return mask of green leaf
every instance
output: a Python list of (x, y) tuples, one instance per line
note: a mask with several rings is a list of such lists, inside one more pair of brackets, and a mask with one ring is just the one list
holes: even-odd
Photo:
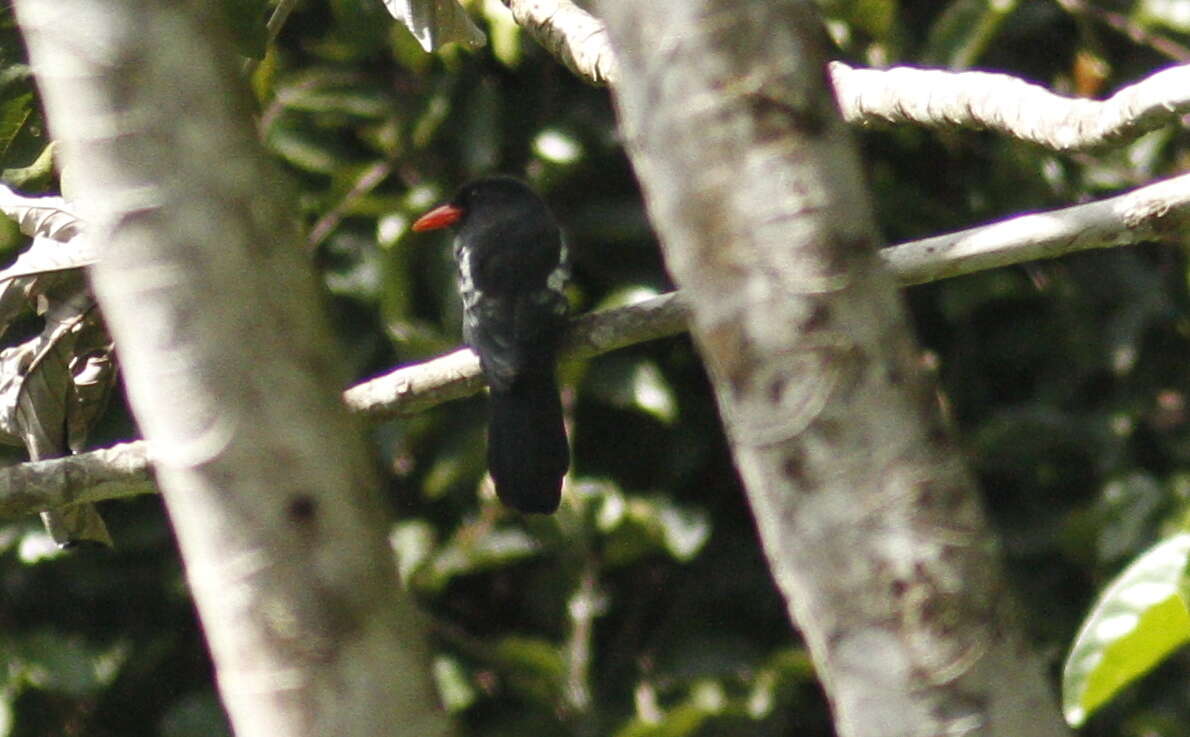
[(59, 632), (40, 631), (22, 639), (15, 647), (21, 675), (24, 681), (38, 688), (79, 696), (95, 693), (113, 681), (127, 657), (128, 647), (120, 642), (104, 650), (76, 636), (65, 636)]
[(711, 528), (709, 517), (700, 509), (684, 508), (664, 501), (659, 506), (657, 517), (666, 550), (679, 562), (687, 562), (696, 556), (710, 536)]
[(509, 688), (537, 702), (547, 703), (556, 697), (558, 688), (565, 676), (565, 658), (559, 646), (543, 638), (520, 636), (510, 636), (501, 639), (496, 646), (495, 655)]
[(1105, 590), (1082, 626), (1065, 664), (1063, 676), (1063, 706), (1067, 721), (1074, 727), (1080, 726), (1089, 715), (1109, 700), (1122, 688), (1148, 672), (1177, 648), (1190, 640), (1190, 618), (1185, 597), (1185, 576), (1190, 546), (1190, 533), (1182, 533), (1156, 545), (1126, 568)]
[(433, 676), (444, 707), (449, 713), (456, 713), (464, 710), (474, 703), (476, 699), (476, 690), (471, 684), (467, 672), (456, 659), (446, 656), (440, 656), (434, 659), (433, 668)]
[(497, 528), (479, 536), (468, 534), (456, 535), (437, 552), (431, 564), (424, 569), (427, 579), (426, 584), (432, 588), (441, 588), (454, 577), (502, 567), (523, 558), (532, 556), (540, 552), (541, 546), (537, 540), (522, 530), (515, 528)]
[(31, 92), (27, 92), (5, 99), (0, 99), (0, 163), (4, 162), (4, 156), (12, 142), (24, 126), (33, 112), (33, 96)]
[(662, 550), (679, 562), (688, 562), (697, 556), (709, 538), (712, 530), (711, 521), (705, 511), (694, 507), (681, 506), (662, 496), (643, 497), (633, 496), (626, 498), (618, 494), (608, 494), (597, 514), (597, 524), (608, 536), (605, 542), (605, 559), (610, 566), (627, 565), (642, 556)]
[(844, 22), (854, 26), (876, 39), (883, 40), (888, 36), (895, 22), (898, 10), (896, 0), (817, 0), (823, 15), (831, 20)]
[(400, 580), (407, 583), (415, 573), (428, 560), (433, 553), (436, 537), (433, 526), (421, 519), (410, 519), (397, 524), (389, 538), (390, 545), (396, 554)]
[(510, 636), (501, 639), (496, 647), (496, 657), (503, 667), (515, 669), (523, 674), (533, 674), (549, 681), (559, 681), (565, 674), (565, 658), (557, 645), (546, 639), (524, 636)]
[(601, 359), (598, 372), (591, 373), (589, 390), (601, 400), (613, 406), (625, 409), (634, 409), (650, 415), (664, 424), (671, 424), (676, 420), (677, 402), (673, 390), (654, 362), (633, 357), (609, 356)]
[(683, 737), (696, 734), (708, 719), (722, 713), (726, 704), (726, 698), (721, 685), (713, 681), (700, 681), (693, 686), (685, 702), (667, 711), (660, 719), (647, 721), (638, 717), (616, 733), (616, 737)]
[(45, 145), (34, 161), (28, 166), (3, 169), (0, 173), (0, 179), (16, 187), (32, 187), (40, 180), (47, 179), (53, 174), (53, 168), (55, 144), (51, 142)]
[(1183, 0), (1141, 0), (1136, 6), (1133, 12), (1133, 20), (1138, 23), (1141, 27), (1148, 28), (1168, 29), (1179, 33), (1190, 33), (1190, 6)]
[(946, 9), (930, 29), (927, 48), (922, 60), (929, 64), (943, 65), (952, 69), (965, 69), (974, 65), (988, 48), (1005, 20), (1016, 8), (1019, 0), (955, 0)]
[(12, 695), (5, 690), (0, 690), (0, 737), (7, 737), (11, 734), (14, 723), (14, 717), (12, 705)]
[(493, 55), (503, 64), (507, 67), (514, 68), (519, 64), (522, 55), (520, 26), (514, 19), (511, 13), (497, 0), (485, 0), (481, 5), (481, 10), (488, 25), (488, 34)]
[(485, 38), (456, 0), (382, 0), (392, 16), (406, 26), (426, 51), (434, 51), (446, 43), (459, 43), (475, 49), (485, 44)]
[(361, 75), (332, 69), (317, 68), (308, 73), (296, 75), (277, 90), (277, 101), (287, 109), (320, 114), (336, 114), (368, 120), (381, 120), (391, 115), (394, 108), (394, 100), (385, 90), (368, 84)]

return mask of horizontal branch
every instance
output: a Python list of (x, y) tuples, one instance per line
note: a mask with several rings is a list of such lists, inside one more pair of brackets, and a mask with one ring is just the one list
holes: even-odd
[[(347, 390), (345, 400), (349, 407), (375, 421), (415, 413), (446, 401), (474, 394), (484, 386), (478, 359), (470, 349), (463, 349), (419, 364), (400, 368)], [(562, 359), (584, 359), (626, 346), (680, 333), (685, 330), (685, 311), (676, 293), (668, 293), (628, 306), (581, 315), (572, 321), (561, 348)]]
[[(986, 129), (1057, 151), (1083, 151), (1126, 142), (1163, 125), (1175, 123), (1190, 110), (1190, 64), (1163, 69), (1101, 101), (1068, 98), (1006, 74), (899, 67), (884, 69), (857, 69), (838, 61), (830, 63), (830, 75), (843, 118), (854, 125), (909, 124), (942, 129)], [(615, 84), (618, 67), (601, 21), (568, 0), (505, 0), (517, 22), (570, 69), (594, 84)]]
[[(1052, 258), (1078, 251), (1180, 237), (1190, 225), (1190, 178), (1189, 174), (1145, 186), (1112, 198), (1058, 210), (1013, 217), (1000, 222), (885, 248), (879, 256), (902, 285), (918, 284), (1039, 259)], [(141, 441), (62, 458), (18, 465), (0, 470), (0, 519), (29, 515), (42, 509), (154, 491), (147, 448)], [(343, 396), (348, 407), (373, 422), (420, 412), (444, 402), (480, 392), (484, 384), (477, 357), (467, 348), (417, 364), (402, 367), (348, 389)], [(563, 359), (584, 359), (630, 345), (684, 332), (687, 315), (678, 293), (666, 293), (632, 305), (581, 315), (572, 321), (561, 350)]]
[(142, 440), (75, 455), (14, 465), (0, 470), (0, 519), (14, 518), (68, 505), (157, 492), (152, 476), (147, 444)]
[(905, 243), (881, 250), (881, 257), (902, 285), (925, 283), (1013, 264), (1052, 258), (1079, 251), (1182, 238), (1190, 225), (1190, 173), (1147, 185), (1115, 197), (1053, 211), (1015, 216), (1002, 221), (957, 232)]
[(900, 67), (881, 70), (853, 68), (841, 62), (831, 62), (830, 71), (839, 104), (847, 122), (861, 124), (911, 124), (944, 129), (971, 128), (986, 129), (1061, 152), (1082, 151), (1130, 141), (1165, 124), (1175, 123), (1190, 110), (1190, 65), (1175, 66), (1157, 72), (1101, 101), (1065, 97), (1010, 75), (974, 71), (958, 72)]

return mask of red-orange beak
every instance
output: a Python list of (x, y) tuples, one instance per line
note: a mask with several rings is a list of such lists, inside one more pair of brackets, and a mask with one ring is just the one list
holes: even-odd
[(453, 224), (459, 220), (464, 213), (464, 209), (452, 204), (444, 204), (429, 211), (416, 220), (412, 225), (412, 230), (418, 232), (443, 228)]

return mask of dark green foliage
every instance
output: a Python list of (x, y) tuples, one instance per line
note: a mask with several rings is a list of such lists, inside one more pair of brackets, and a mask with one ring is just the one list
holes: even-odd
[[(697, 356), (686, 338), (672, 338), (560, 368), (574, 448), (574, 480), (557, 517), (525, 519), (503, 511), (481, 484), (483, 400), (457, 402), (376, 428), (374, 436), (400, 520), (393, 535), (405, 576), (433, 616), (440, 657), (434, 670), (448, 702), (475, 735), (829, 735), (832, 731), (824, 699), (769, 576)], [(241, 53), (262, 57), (252, 79), (264, 139), (299, 185), (295, 210), (309, 229), (309, 250), (323, 276), (342, 350), (357, 380), (458, 346), (460, 318), (446, 238), (409, 236), (411, 218), (477, 175), (503, 171), (527, 178), (544, 194), (568, 232), (575, 268), (574, 303), (580, 311), (669, 287), (618, 138), (607, 94), (574, 78), (497, 11), (480, 20), (492, 43), (475, 53), (451, 48), (431, 57), (373, 1), (302, 2), (272, 46), (263, 46), (264, 2), (232, 3)], [(1129, 561), (1190, 518), (1190, 301), (1185, 247), (1153, 244), (1004, 269), (907, 290), (927, 364), (937, 366), (944, 400), (980, 479), (1039, 645), (1058, 667), (1098, 589)], [(117, 550), (38, 557), (38, 521), (0, 521), (0, 735), (212, 735), (226, 730), (213, 695), (210, 669), (163, 513), (155, 498), (104, 504)], [(910, 128), (863, 133), (861, 139), (882, 226), (891, 243), (1105, 195), (1178, 171), (1187, 134), (1169, 129), (1102, 155), (1058, 156), (982, 132), (935, 133)], [(1151, 42), (1134, 42), (1093, 14), (1073, 18), (1058, 3), (823, 1), (843, 57), (854, 62), (965, 64), (1016, 74), (1056, 89), (1107, 93), (1168, 63)], [(1182, 654), (1091, 719), (1087, 734), (1190, 736), (1187, 662)], [(22, 170), (38, 160), (46, 140), (8, 10), (0, 11), (0, 170)], [(1186, 45), (1190, 38), (1153, 3), (1100, 2), (1161, 39)], [(118, 408), (92, 443), (132, 436), (131, 424)], [(1098, 83), (1078, 74), (1080, 54), (1106, 63)], [(11, 259), (21, 242), (9, 225), (0, 223), (0, 246)]]

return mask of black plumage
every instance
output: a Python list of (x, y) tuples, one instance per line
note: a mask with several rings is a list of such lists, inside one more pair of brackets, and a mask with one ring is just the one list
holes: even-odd
[(488, 464), (499, 498), (508, 506), (527, 513), (552, 513), (559, 505), (562, 479), (571, 462), (555, 375), (557, 342), (565, 323), (567, 302), (563, 291), (567, 275), (565, 247), (559, 227), (545, 203), (523, 182), (509, 177), (488, 177), (464, 185), (449, 202), (426, 213), (412, 226), (419, 231), (451, 226), (455, 231), (454, 254), (458, 268), (458, 285), (463, 304), (463, 332), (465, 341), (477, 354), (491, 390), (488, 436)]

